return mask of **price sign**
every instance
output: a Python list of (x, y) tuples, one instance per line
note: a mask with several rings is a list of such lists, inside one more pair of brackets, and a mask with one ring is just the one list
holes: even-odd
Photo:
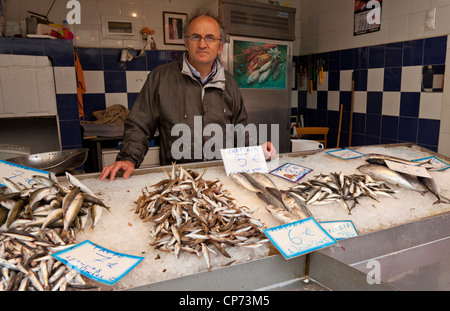
[(385, 159), (384, 161), (390, 169), (398, 172), (407, 174), (415, 176), (419, 176), (427, 178), (431, 178), (431, 176), (428, 172), (426, 168), (418, 166), (403, 164), (398, 162), (387, 160)]
[(252, 146), (248, 147), (233, 148), (225, 149), (221, 149), (221, 153), (224, 165), (227, 175), (234, 173), (246, 172), (248, 173), (257, 172), (264, 173), (268, 173), (268, 170), (263, 151), (261, 146)]
[(92, 279), (105, 284), (112, 285), (118, 281), (142, 261), (145, 258), (123, 254), (112, 251), (97, 245), (88, 240), (85, 241), (75, 246), (52, 255), (53, 257), (84, 275)]
[(352, 221), (348, 220), (344, 221), (330, 221), (320, 222), (320, 224), (324, 230), (330, 234), (334, 239), (339, 240), (356, 236), (358, 236), (358, 233)]
[(276, 227), (270, 228), (263, 231), (272, 243), (281, 253), (287, 260), (316, 250), (328, 247), (337, 243), (338, 242), (318, 224), (314, 218), (310, 217), (302, 220)]
[(327, 151), (326, 153), (333, 156), (346, 160), (351, 159), (362, 157), (365, 154), (363, 154), (347, 148), (338, 150), (331, 151)]
[(2, 178), (7, 178), (13, 182), (23, 184), (29, 188), (36, 183), (32, 176), (35, 175), (41, 175), (49, 178), (49, 172), (24, 166), (6, 161), (0, 159), (0, 186), (7, 186), (2, 183)]
[(305, 167), (289, 163), (287, 163), (283, 165), (270, 172), (270, 174), (275, 175), (288, 180), (292, 182), (296, 182), (306, 175), (308, 173), (312, 171), (312, 169)]
[(412, 161), (422, 162), (427, 161), (429, 161), (430, 164), (432, 164), (433, 168), (429, 170), (441, 171), (445, 170), (449, 168), (450, 168), (450, 164), (446, 163), (439, 159), (434, 156), (431, 156), (429, 157), (413, 160)]

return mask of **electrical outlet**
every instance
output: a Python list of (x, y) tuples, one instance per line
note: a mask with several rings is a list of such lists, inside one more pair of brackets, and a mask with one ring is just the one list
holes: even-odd
[(427, 30), (434, 30), (436, 26), (436, 8), (434, 8), (426, 11), (426, 15), (425, 28)]

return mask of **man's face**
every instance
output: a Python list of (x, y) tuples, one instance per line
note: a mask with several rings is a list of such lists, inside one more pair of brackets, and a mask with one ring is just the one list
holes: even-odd
[[(218, 40), (213, 41), (215, 42), (206, 42), (203, 38), (198, 41), (194, 41), (186, 37), (185, 41), (185, 45), (188, 52), (190, 64), (195, 67), (208, 65), (212, 66), (215, 58), (219, 55), (223, 48), (223, 44)], [(187, 33), (190, 36), (195, 35), (203, 37), (208, 36), (213, 36), (219, 40), (220, 36), (220, 29), (218, 23), (213, 18), (206, 16), (199, 16), (191, 22), (190, 26)]]

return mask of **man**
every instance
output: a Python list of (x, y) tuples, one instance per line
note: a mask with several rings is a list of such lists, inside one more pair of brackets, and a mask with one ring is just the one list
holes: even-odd
[[(193, 156), (187, 159), (175, 159), (172, 150), (173, 145), (180, 138), (172, 134), (173, 128), (180, 124), (187, 125), (190, 129), (194, 129), (200, 120), (203, 126), (216, 123), (225, 132), (226, 124), (247, 125), (247, 113), (237, 83), (229, 73), (225, 71), (218, 58), (226, 38), (221, 21), (206, 13), (192, 16), (187, 21), (184, 29), (186, 51), (180, 61), (167, 64), (155, 68), (148, 77), (137, 99), (124, 123), (125, 127), (123, 141), (120, 146), (120, 152), (115, 163), (104, 168), (99, 177), (102, 181), (109, 175), (112, 181), (119, 170), (124, 170), (123, 178), (128, 178), (134, 170), (141, 164), (152, 139), (158, 127), (160, 136), (160, 165), (167, 165), (174, 161), (178, 163), (205, 160), (195, 156), (196, 146), (202, 147), (208, 137), (203, 136), (202, 141), (198, 141), (193, 133), (183, 143), (180, 152), (189, 151)], [(262, 146), (266, 159), (274, 158), (277, 152), (269, 141)]]

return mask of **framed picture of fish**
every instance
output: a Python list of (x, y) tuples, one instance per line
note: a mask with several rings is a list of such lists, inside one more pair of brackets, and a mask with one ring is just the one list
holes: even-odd
[(231, 61), (230, 68), (234, 77), (240, 88), (263, 89), (286, 89), (288, 86), (291, 90), (291, 85), (287, 86), (287, 61), (288, 45), (282, 41), (274, 41), (261, 39), (239, 38), (234, 38), (230, 40), (230, 53), (229, 60)]
[(183, 32), (184, 23), (187, 17), (187, 13), (167, 12), (163, 12), (164, 37), (164, 44), (169, 45), (184, 45), (184, 41)]

